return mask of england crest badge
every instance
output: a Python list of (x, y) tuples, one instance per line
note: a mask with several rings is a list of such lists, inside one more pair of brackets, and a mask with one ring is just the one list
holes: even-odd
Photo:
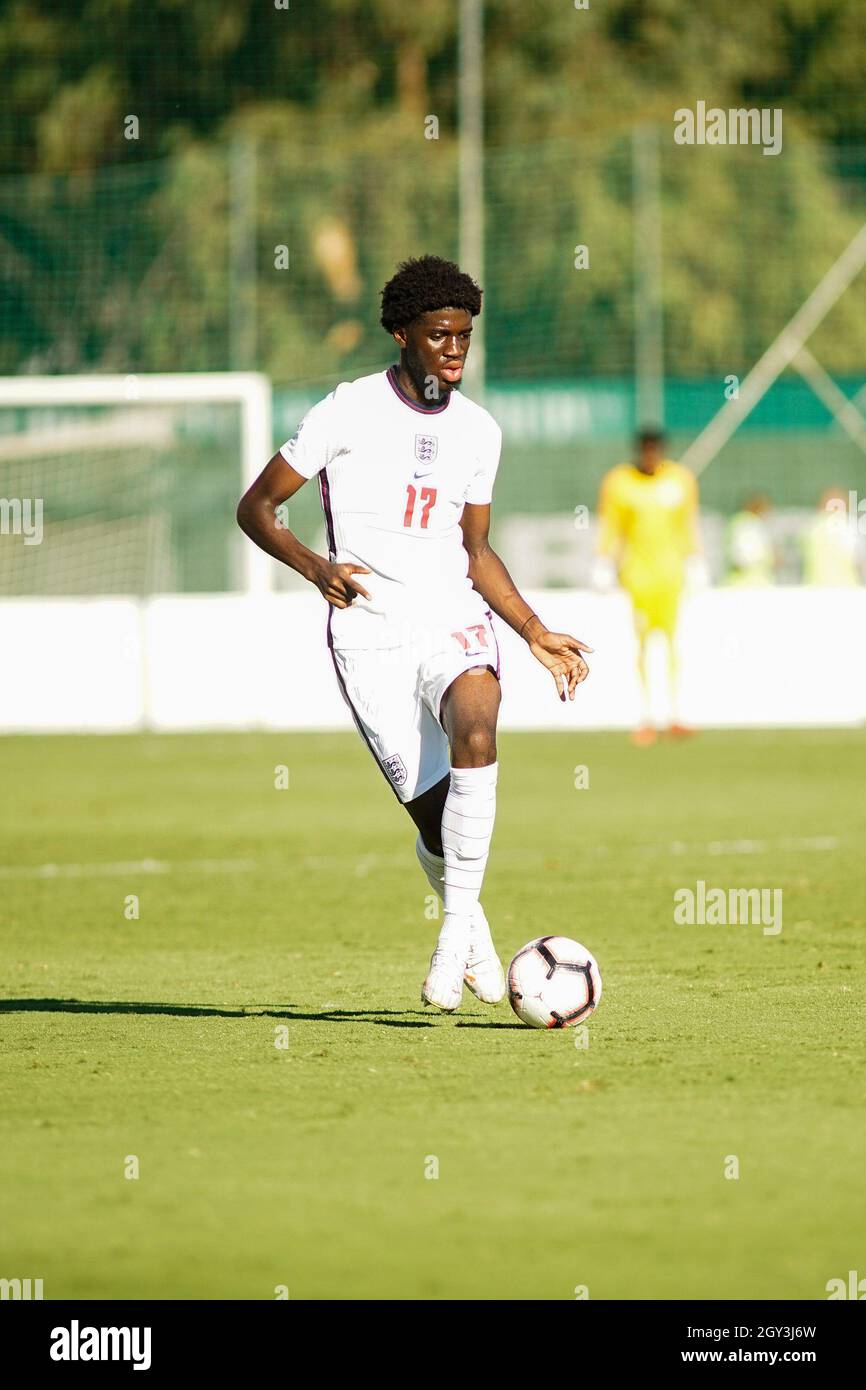
[(383, 761), (383, 765), (388, 774), (395, 785), (400, 786), (404, 785), (407, 779), (407, 770), (402, 760), (399, 755), (395, 754), (390, 756)]
[(432, 435), (422, 434), (415, 434), (415, 456), (418, 461), (425, 464), (431, 464), (436, 460), (438, 453), (438, 438)]

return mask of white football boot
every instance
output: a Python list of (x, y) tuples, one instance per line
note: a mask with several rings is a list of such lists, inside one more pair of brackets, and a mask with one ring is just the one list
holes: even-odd
[(473, 916), (470, 931), (470, 947), (464, 977), (465, 984), (480, 1001), (491, 1005), (499, 1003), (505, 995), (506, 985), (503, 966), (496, 952), (485, 913), (479, 904)]
[(428, 974), (421, 991), (422, 1002), (436, 1007), (445, 1012), (452, 1012), (458, 1008), (462, 999), (464, 973), (466, 969), (470, 948), (470, 920), (446, 912)]
[(467, 968), (466, 956), (437, 945), (432, 957), (428, 974), (420, 992), (423, 1005), (432, 1005), (447, 1013), (455, 1011), (459, 1006), (462, 999), (464, 972)]

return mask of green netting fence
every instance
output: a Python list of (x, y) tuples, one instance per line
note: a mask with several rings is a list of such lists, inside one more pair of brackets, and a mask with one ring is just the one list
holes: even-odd
[[(425, 250), (457, 256), (456, 147), (449, 137), (395, 148), (393, 121), (357, 146), (310, 118), (288, 133), (281, 116), (258, 112), (254, 123), (238, 118), (226, 143), (191, 141), (169, 158), (88, 173), (0, 178), (0, 374), (261, 369), (275, 388), (275, 445), (292, 432), (303, 409), (337, 382), (385, 366), (394, 354), (378, 323), (378, 290), (401, 258)], [(627, 455), (638, 418), (635, 338), (646, 286), (640, 275), (647, 208), (640, 206), (633, 132), (620, 135), (489, 150), (486, 162), (485, 326), (489, 405), (504, 426), (506, 444), (497, 493), (497, 516), (570, 514), (578, 504), (593, 507), (603, 470)], [(664, 415), (676, 456), (723, 405), (725, 380), (744, 377), (866, 220), (866, 156), (791, 140), (777, 159), (752, 148), (685, 149), (660, 130), (654, 140), (660, 256), (650, 293), (657, 302)], [(45, 495), (56, 538), (64, 530), (64, 556), (6, 555), (0, 574), (2, 592), (199, 591), (238, 587), (241, 569), (232, 513), (240, 483), (236, 411), (166, 411), (113, 448), (83, 434), (81, 448), (51, 441), (76, 412), (0, 411), (0, 497)], [(701, 477), (704, 508), (730, 514), (748, 491), (766, 490), (777, 507), (812, 508), (826, 486), (864, 489), (864, 455), (794, 371), (787, 371)], [(850, 400), (866, 381), (866, 278), (863, 272), (840, 298), (808, 345)], [(315, 489), (307, 488), (293, 506), (293, 522), (307, 540), (320, 525)], [(577, 247), (586, 247), (587, 265), (575, 268)]]

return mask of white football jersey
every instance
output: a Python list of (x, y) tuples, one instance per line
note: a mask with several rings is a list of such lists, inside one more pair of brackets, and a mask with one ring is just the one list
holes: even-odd
[(410, 400), (398, 386), (395, 367), (339, 386), (307, 412), (294, 436), (279, 452), (296, 471), (309, 479), (318, 474), (331, 563), (355, 562), (372, 571), (356, 577), (370, 595), (369, 601), (359, 595), (347, 609), (331, 609), (332, 645), (344, 649), (402, 645), (425, 624), (448, 623), (473, 592), (459, 523), (465, 503), (490, 504), (501, 448), (501, 430), (486, 410), (454, 391), (440, 405), (427, 409)]

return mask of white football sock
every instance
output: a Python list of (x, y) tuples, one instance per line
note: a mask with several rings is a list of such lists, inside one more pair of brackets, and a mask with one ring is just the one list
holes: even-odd
[(439, 944), (445, 945), (451, 931), (461, 936), (479, 908), (480, 893), (487, 862), (495, 817), (498, 762), (484, 767), (451, 769), (450, 786), (443, 813), (441, 831), (444, 856), (444, 896), (445, 916)]
[[(444, 900), (444, 878), (445, 864), (444, 857), (435, 855), (427, 848), (420, 834), (416, 840), (416, 855), (428, 881), (440, 900)], [(473, 930), (475, 934), (475, 949), (482, 954), (488, 946), (489, 952), (495, 954), (495, 950), (490, 933), (489, 924), (482, 906), (479, 901), (473, 913)]]
[(444, 874), (445, 862), (443, 857), (433, 854), (425, 845), (419, 832), (416, 842), (416, 854), (420, 864), (431, 886), (440, 899), (444, 899)]

